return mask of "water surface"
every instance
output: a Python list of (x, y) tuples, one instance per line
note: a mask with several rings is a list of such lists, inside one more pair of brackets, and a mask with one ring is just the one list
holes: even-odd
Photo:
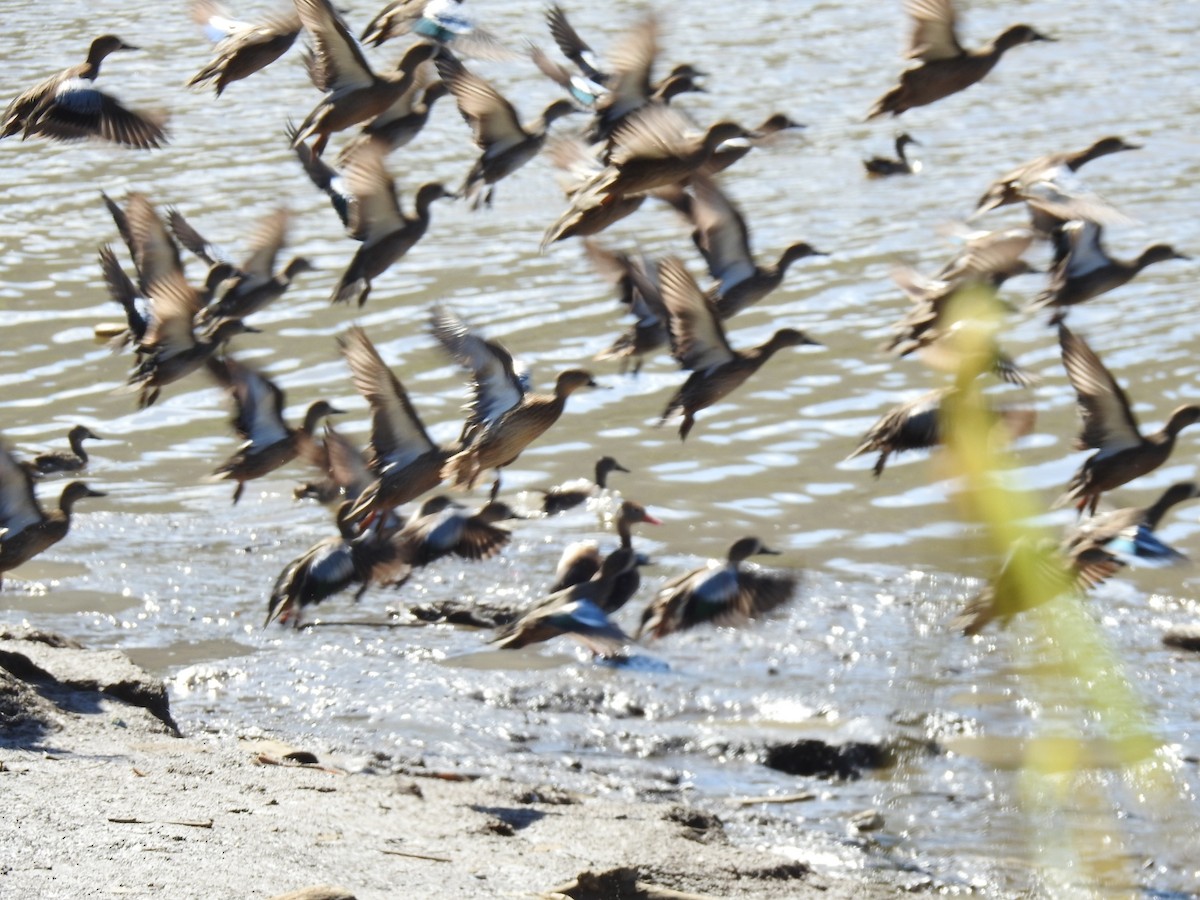
[[(492, 211), (439, 202), (427, 238), (377, 283), (364, 309), (330, 308), (328, 293), (355, 249), (286, 146), (284, 120), (300, 120), (316, 101), (296, 51), (219, 100), (181, 87), (209, 56), (204, 40), (182, 12), (154, 6), (70, 1), (52, 6), (3, 1), (6, 97), (81, 57), (92, 35), (111, 30), (144, 50), (110, 58), (101, 83), (132, 106), (170, 108), (172, 145), (157, 153), (11, 139), (0, 144), (0, 433), (22, 453), (57, 445), (76, 421), (103, 435), (86, 478), (110, 496), (83, 504), (69, 539), (8, 578), (1, 600), (8, 617), (62, 630), (95, 646), (118, 647), (172, 680), (174, 709), (186, 728), (262, 726), (321, 751), (394, 757), (609, 790), (653, 789), (710, 799), (815, 790), (816, 800), (769, 811), (842, 836), (850, 814), (876, 806), (886, 818), (878, 852), (964, 886), (1061, 891), (1086, 883), (1077, 858), (1059, 854), (1059, 833), (1086, 862), (1112, 864), (1111, 892), (1194, 889), (1196, 664), (1160, 645), (1161, 630), (1198, 614), (1193, 570), (1135, 571), (1096, 592), (1087, 609), (1115, 647), (1162, 748), (1146, 766), (1167, 776), (1166, 796), (1142, 797), (1137, 783), (1108, 764), (1100, 740), (1065, 802), (1052, 804), (1056, 783), (1023, 781), (1017, 771), (1028, 740), (1044, 733), (1098, 735), (1067, 686), (1056, 691), (1031, 626), (965, 641), (945, 625), (995, 562), (958, 511), (943, 472), (920, 456), (898, 458), (876, 482), (868, 458), (840, 462), (886, 408), (941, 383), (940, 376), (877, 349), (907, 305), (887, 274), (899, 261), (932, 271), (956, 251), (946, 226), (963, 218), (992, 177), (1028, 159), (1118, 133), (1146, 147), (1090, 164), (1088, 182), (1137, 221), (1105, 236), (1113, 253), (1128, 258), (1159, 239), (1198, 254), (1195, 34), (1200, 6), (1179, 2), (1151, 5), (1132, 18), (1078, 1), (963, 4), (961, 39), (971, 45), (1021, 19), (1061, 40), (1015, 49), (981, 86), (903, 118), (925, 166), (913, 179), (866, 181), (860, 158), (889, 150), (897, 125), (860, 120), (901, 69), (901, 4), (740, 3), (736, 14), (690, 0), (663, 8), (663, 62), (693, 61), (710, 73), (707, 92), (678, 102), (700, 122), (730, 116), (752, 124), (779, 109), (810, 126), (744, 158), (721, 182), (747, 215), (756, 252), (766, 260), (800, 238), (831, 254), (798, 262), (775, 294), (728, 323), (734, 346), (758, 344), (781, 324), (808, 330), (825, 348), (782, 352), (737, 394), (701, 413), (686, 445), (656, 420), (682, 375), (666, 356), (649, 360), (637, 379), (592, 360), (627, 323), (573, 241), (536, 252), (542, 231), (564, 205), (547, 164), (537, 160), (498, 187)], [(204, 477), (236, 448), (224, 397), (201, 376), (167, 387), (157, 405), (140, 413), (121, 386), (130, 361), (93, 342), (92, 325), (119, 317), (101, 282), (96, 247), (119, 241), (98, 195), (142, 191), (163, 208), (172, 205), (236, 257), (256, 220), (282, 203), (294, 212), (290, 246), (320, 267), (253, 322), (266, 333), (236, 339), (232, 352), (264, 368), (287, 392), (290, 418), (322, 396), (348, 410), (338, 428), (364, 440), (369, 420), (333, 342), (352, 322), (367, 328), (437, 440), (456, 435), (466, 384), (426, 331), (430, 305), (443, 302), (530, 363), (542, 387), (563, 367), (589, 364), (606, 388), (572, 396), (566, 416), (505, 474), (506, 497), (580, 476), (607, 452), (634, 471), (611, 482), (666, 522), (638, 536), (655, 563), (622, 621), (631, 628), (655, 585), (752, 533), (784, 552), (777, 564), (806, 571), (800, 600), (747, 631), (699, 630), (645, 649), (643, 665), (602, 667), (568, 644), (509, 657), (487, 650), (485, 633), (452, 627), (369, 627), (406, 622), (405, 606), (450, 598), (519, 605), (543, 594), (563, 546), (582, 537), (607, 541), (598, 509), (520, 522), (503, 556), (474, 566), (441, 562), (398, 591), (329, 601), (320, 616), (353, 623), (297, 631), (259, 628), (272, 582), (284, 564), (333, 530), (328, 511), (291, 500), (299, 465), (249, 485), (240, 505)], [(1167, 262), (1070, 316), (1129, 390), (1142, 423), (1155, 426), (1199, 393), (1193, 263)], [(1015, 315), (1004, 334), (1008, 351), (1044, 380), (1029, 393), (1040, 414), (1035, 432), (1017, 445), (1018, 480), (1049, 504), (1077, 465), (1074, 401), (1043, 316)], [(799, 738), (936, 741), (938, 752), (910, 751), (896, 767), (848, 784), (790, 778), (756, 763), (757, 748)], [(442, 100), (423, 136), (389, 160), (405, 203), (429, 179), (457, 186), (475, 154), (451, 101)], [(686, 229), (669, 210), (649, 206), (603, 236), (609, 246), (680, 255), (701, 275)], [(530, 119), (556, 92), (527, 63), (477, 63)], [(1171, 463), (1111, 497), (1121, 505), (1147, 503), (1172, 481), (1195, 476), (1195, 437), (1186, 431)], [(519, 46), (527, 36), (549, 45), (538, 3), (523, 1), (480, 8), (487, 25)], [(575, 27), (603, 50), (642, 7), (620, 2), (568, 8)], [(1196, 512), (1185, 507), (1165, 523), (1164, 538), (1196, 553)], [(731, 809), (744, 839), (777, 847), (772, 830)], [(1038, 275), (1012, 280), (1004, 295), (1019, 305), (1041, 289)], [(996, 228), (1022, 221), (1012, 209), (982, 222)], [(375, 10), (342, 3), (358, 28)], [(401, 49), (386, 45), (371, 61), (389, 66)], [(1107, 817), (1087, 812), (1093, 793)]]

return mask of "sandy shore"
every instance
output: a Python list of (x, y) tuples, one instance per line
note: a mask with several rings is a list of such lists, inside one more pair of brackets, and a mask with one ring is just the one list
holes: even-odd
[[(344, 893), (303, 893), (296, 896), (376, 898), (417, 897), (481, 898), (554, 896), (591, 897), (882, 897), (936, 886), (923, 874), (896, 871), (855, 849), (779, 820), (777, 833), (764, 803), (761, 822), (777, 842), (776, 853), (736, 843), (726, 832), (717, 810), (571, 794), (549, 785), (521, 784), (480, 774), (397, 770), (382, 761), (288, 758), (293, 749), (278, 740), (225, 734), (192, 734), (172, 722), (162, 685), (115, 652), (90, 652), (55, 636), (0, 630), (0, 771), (8, 815), (0, 817), (0, 896), (72, 899), (76, 897), (271, 898), (314, 886), (339, 886)], [(862, 856), (832, 867), (828, 859)]]

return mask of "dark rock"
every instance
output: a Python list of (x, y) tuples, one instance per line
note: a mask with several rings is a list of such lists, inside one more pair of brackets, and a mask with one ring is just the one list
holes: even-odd
[(27, 641), (41, 643), (57, 648), (84, 649), (84, 645), (63, 635), (53, 632), (49, 632), (27, 627), (12, 628), (6, 627), (0, 627), (0, 640)]
[(723, 823), (716, 815), (691, 807), (677, 805), (669, 809), (664, 815), (664, 819), (684, 826), (683, 837), (702, 843), (709, 843), (726, 840)]
[(423, 622), (432, 623), (442, 623), (489, 629), (511, 624), (519, 617), (519, 612), (509, 607), (501, 607), (475, 601), (466, 604), (450, 600), (441, 600), (431, 603), (408, 607), (408, 612)]
[(849, 742), (837, 746), (818, 739), (805, 739), (766, 748), (763, 762), (767, 767), (793, 775), (846, 778), (859, 778), (863, 770), (886, 768), (893, 764), (894, 758), (890, 750), (883, 745), (860, 742)]
[(495, 833), (510, 836), (517, 831), (528, 827), (539, 820), (544, 818), (546, 814), (537, 810), (526, 808), (487, 807), (474, 805), (470, 807), (493, 818), (486, 827)]
[(580, 802), (577, 796), (559, 788), (551, 786), (539, 786), (525, 791), (518, 795), (517, 802), (529, 805), (535, 804), (548, 805), (573, 805)]
[(1174, 627), (1165, 632), (1161, 640), (1164, 645), (1194, 652), (1200, 652), (1200, 623), (1193, 623)]
[(639, 872), (635, 869), (628, 866), (597, 873), (587, 871), (579, 874), (573, 883), (552, 888), (551, 894), (562, 894), (576, 900), (641, 900), (646, 896), (637, 883)]

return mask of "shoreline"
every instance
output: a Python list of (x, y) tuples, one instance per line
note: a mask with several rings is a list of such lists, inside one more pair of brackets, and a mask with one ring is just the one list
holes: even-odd
[[(760, 834), (770, 834), (788, 854), (757, 848), (728, 835), (719, 810), (654, 799), (612, 798), (474, 773), (437, 772), (375, 759), (318, 759), (269, 736), (204, 733), (202, 723), (183, 722), (178, 737), (165, 707), (154, 709), (155, 685), (166, 698), (162, 682), (135, 667), (120, 652), (87, 650), (57, 635), (0, 629), (0, 773), (13, 814), (0, 823), (0, 894), (44, 897), (276, 897), (305, 888), (335, 885), (359, 900), (404, 896), (473, 898), (557, 896), (588, 897), (884, 897), (937, 887), (926, 873), (903, 870), (858, 848), (772, 817), (766, 804), (754, 816)], [(854, 860), (842, 867), (827, 864), (833, 856)]]

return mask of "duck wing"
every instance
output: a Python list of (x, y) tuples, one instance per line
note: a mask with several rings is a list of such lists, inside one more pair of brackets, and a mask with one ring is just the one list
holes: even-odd
[(736, 575), (737, 588), (733, 600), (725, 604), (710, 602), (703, 598), (701, 603), (689, 605), (685, 625), (690, 626), (705, 621), (712, 621), (714, 625), (728, 626), (741, 624), (747, 620), (756, 618), (786, 603), (795, 596), (798, 580), (794, 575), (773, 573), (742, 568)]
[(28, 527), (44, 521), (44, 514), (37, 500), (31, 473), (4, 445), (0, 443), (0, 537), (12, 537)]
[(667, 106), (651, 105), (641, 109), (624, 121), (614, 134), (609, 159), (612, 166), (619, 168), (636, 159), (667, 159), (679, 157), (688, 152), (686, 133), (692, 129), (691, 124), (679, 111)]
[(384, 166), (384, 150), (376, 145), (368, 143), (356, 149), (347, 162), (344, 174), (346, 186), (355, 201), (349, 205), (347, 230), (352, 238), (365, 242), (399, 230), (409, 223), (401, 210), (393, 179)]
[(1069, 250), (1061, 265), (1066, 278), (1077, 278), (1109, 264), (1111, 260), (1101, 244), (1102, 226), (1092, 221), (1071, 221), (1062, 229), (1067, 238)]
[(47, 98), (26, 127), (28, 132), (64, 141), (80, 140), (95, 137), (137, 149), (156, 149), (166, 143), (165, 114), (139, 112), (128, 109), (115, 98), (99, 90), (88, 79), (74, 78), (62, 81), (52, 96)]
[(548, 8), (545, 15), (550, 32), (555, 42), (565, 57), (575, 64), (584, 76), (599, 85), (605, 85), (610, 78), (609, 74), (601, 70), (604, 64), (589, 45), (583, 40), (569, 22), (563, 9), (556, 4)]
[(290, 215), (286, 209), (280, 208), (270, 213), (257, 224), (248, 241), (249, 251), (239, 270), (255, 282), (266, 281), (273, 277), (276, 258), (286, 242)]
[(598, 104), (598, 112), (609, 125), (648, 103), (651, 91), (651, 71), (658, 52), (658, 22), (656, 16), (649, 14), (635, 27), (614, 43), (610, 54), (612, 74), (602, 83), (611, 90), (605, 99)]
[(282, 417), (285, 405), (285, 393), (271, 380), (247, 364), (240, 363), (229, 356), (222, 360), (210, 358), (207, 366), (220, 383), (227, 388), (234, 400), (237, 412), (233, 424), (235, 431), (255, 448), (266, 447), (289, 438), (291, 434)]
[(659, 263), (659, 281), (662, 299), (670, 317), (669, 331), (673, 355), (683, 368), (695, 371), (703, 371), (732, 361), (736, 355), (730, 346), (714, 309), (693, 278), (677, 257), (666, 257)]
[(328, 0), (294, 0), (297, 12), (312, 41), (313, 55), (309, 71), (315, 85), (324, 92), (344, 92), (370, 87), (375, 83), (376, 79), (357, 42), (351, 35), (341, 17)]
[(1065, 369), (1077, 396), (1077, 404), (1082, 420), (1082, 430), (1075, 442), (1075, 449), (1096, 448), (1106, 455), (1141, 445), (1143, 439), (1126, 394), (1100, 359), (1084, 340), (1060, 323), (1059, 340)]
[(370, 443), (373, 469), (378, 472), (389, 466), (405, 466), (423, 454), (436, 449), (436, 445), (429, 437), (401, 382), (386, 364), (363, 329), (355, 325), (337, 342), (351, 370), (354, 384), (372, 408), (372, 431)]
[(510, 353), (498, 342), (486, 340), (470, 331), (465, 322), (454, 313), (438, 305), (433, 311), (432, 323), (434, 335), (451, 356), (461, 365), (472, 372), (474, 396), (469, 406), (468, 431), (474, 426), (484, 426), (500, 418), (504, 413), (518, 405), (525, 396), (526, 388), (516, 369), (516, 365)]
[(455, 57), (443, 54), (437, 57), (435, 63), (440, 77), (454, 97), (463, 118), (473, 130), (475, 142), (480, 149), (494, 153), (522, 142), (530, 137), (521, 125), (515, 108), (489, 82), (468, 70)]
[(696, 173), (692, 178), (693, 201), (690, 205), (690, 217), (694, 227), (693, 240), (706, 261), (711, 275), (719, 282), (722, 293), (734, 285), (754, 275), (757, 269), (751, 252), (748, 229), (743, 215), (710, 177)]
[(906, 58), (928, 62), (957, 58), (965, 53), (956, 36), (956, 15), (952, 0), (906, 0), (904, 8), (906, 13), (914, 22)]

